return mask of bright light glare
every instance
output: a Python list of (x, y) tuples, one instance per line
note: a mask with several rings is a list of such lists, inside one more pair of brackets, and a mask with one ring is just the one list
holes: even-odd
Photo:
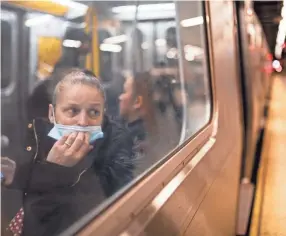
[(124, 35), (113, 36), (115, 37), (106, 38), (103, 42), (107, 44), (119, 44), (127, 41), (128, 40), (128, 36), (123, 34)]
[(199, 57), (200, 56), (204, 53), (204, 50), (201, 48), (196, 46), (190, 45), (185, 45), (184, 48), (185, 55), (185, 59), (188, 61), (192, 61)]
[(69, 9), (66, 15), (67, 18), (70, 19), (76, 18), (81, 16), (85, 15), (88, 9), (88, 6), (84, 4), (75, 1), (69, 0), (51, 0), (54, 2), (60, 4), (64, 6), (67, 6)]
[(253, 24), (249, 24), (248, 23), (247, 28), (249, 34), (254, 36), (255, 34), (255, 28)]
[(144, 42), (141, 44), (141, 48), (144, 50), (146, 50), (150, 47), (149, 46), (148, 42)]
[(282, 52), (282, 47), (277, 43), (276, 42), (275, 51), (275, 57), (279, 59), (281, 58)]
[(279, 61), (278, 60), (274, 60), (272, 64), (273, 68), (276, 69), (277, 69), (281, 66)]
[(62, 5), (65, 6), (76, 9), (82, 11), (87, 11), (88, 7), (87, 5), (74, 1), (70, 0), (51, 0), (54, 2)]
[(46, 14), (46, 15), (39, 16), (26, 20), (25, 23), (26, 26), (29, 27), (41, 24), (47, 21), (52, 19), (54, 17), (51, 15)]
[(282, 18), (285, 18), (286, 14), (286, 9), (284, 5), (281, 10), (281, 14)]
[[(139, 5), (138, 7), (138, 11), (166, 11), (175, 10), (175, 4), (173, 3), (163, 3), (161, 4), (147, 4)], [(112, 8), (112, 12), (117, 14), (128, 13), (132, 12), (135, 13), (136, 11), (136, 6), (134, 5), (127, 5), (125, 6), (120, 6)]]
[(203, 16), (199, 16), (197, 17), (186, 19), (181, 21), (180, 23), (182, 27), (190, 27), (199, 25), (203, 24), (204, 21)]
[[(140, 20), (163, 19), (168, 18), (175, 18), (176, 15), (175, 10), (175, 4), (173, 3), (161, 3), (159, 4), (147, 4), (139, 5), (137, 11), (137, 19)], [(120, 6), (112, 8), (112, 12), (116, 14), (115, 18), (122, 20), (133, 21), (134, 19), (135, 14), (136, 10), (136, 6), (134, 5), (127, 5), (125, 6)]]
[(165, 39), (157, 39), (155, 42), (155, 43), (157, 47), (162, 47), (166, 45), (167, 43)]
[(108, 44), (102, 43), (104, 44), (100, 44), (100, 50), (102, 51), (113, 52), (117, 53), (121, 51), (122, 49), (123, 48), (119, 45), (113, 44)]
[(247, 11), (247, 13), (250, 17), (253, 13), (252, 9), (248, 8)]
[(167, 55), (166, 53), (167, 58), (172, 59), (176, 59), (177, 57), (177, 49), (175, 48), (170, 48), (167, 53)]
[(276, 71), (280, 73), (282, 71), (282, 67), (281, 66), (277, 68)]
[(63, 42), (63, 46), (67, 47), (78, 48), (83, 44), (79, 41), (75, 40), (64, 40)]
[(280, 21), (277, 35), (275, 49), (275, 57), (279, 59), (281, 58), (282, 54), (282, 45), (283, 45), (285, 41), (286, 31), (286, 24), (285, 17), (286, 13), (285, 4), (286, 1), (284, 0), (283, 2), (283, 6), (281, 10), (281, 14), (282, 18)]

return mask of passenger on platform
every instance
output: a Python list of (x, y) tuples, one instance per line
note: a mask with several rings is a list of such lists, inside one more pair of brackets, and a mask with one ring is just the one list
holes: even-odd
[[(14, 234), (33, 236), (57, 235), (68, 227), (82, 216), (86, 214), (105, 199), (110, 196), (133, 179), (133, 172), (134, 166), (132, 152), (132, 140), (130, 134), (123, 126), (110, 120), (104, 113), (104, 105), (105, 95), (101, 84), (97, 78), (79, 69), (73, 69), (56, 83), (52, 99), (53, 103), (49, 105), (48, 119), (35, 119), (32, 124), (27, 125), (29, 129), (25, 152), (22, 158), (28, 160), (23, 164), (19, 165), (8, 158), (1, 158), (1, 171), (4, 179), (2, 183), (7, 186), (23, 190), (23, 207), (11, 223), (10, 227)], [(19, 225), (15, 226), (15, 220)]]

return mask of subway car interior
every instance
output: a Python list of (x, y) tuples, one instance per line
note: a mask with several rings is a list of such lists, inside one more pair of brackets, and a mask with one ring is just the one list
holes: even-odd
[(196, 236), (265, 235), (285, 235), (286, 200), (284, 160), (286, 133), (286, 109), (283, 103), (286, 99), (286, 80), (285, 69), (286, 1), (144, 1), (80, 1), (66, 0), (24, 1), (1, 1), (1, 235), (34, 236), (72, 235), (129, 236), (157, 236), (192, 235)]

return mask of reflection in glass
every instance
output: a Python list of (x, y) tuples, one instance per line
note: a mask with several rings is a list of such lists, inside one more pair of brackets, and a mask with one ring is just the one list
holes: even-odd
[[(54, 206), (70, 205), (66, 201), (66, 196), (78, 196), (70, 207), (70, 214), (65, 213), (63, 222), (57, 221), (56, 230), (63, 230), (110, 197), (136, 177), (152, 167), (160, 160), (168, 158), (169, 153), (204, 127), (210, 119), (211, 102), (204, 26), (203, 13), (200, 2), (178, 2), (176, 7), (173, 1), (145, 3), (140, 1), (94, 1), (83, 11), (70, 10), (66, 17), (62, 17), (30, 11), (25, 13), (23, 28), (29, 29), (29, 58), (20, 58), (20, 64), (29, 70), (29, 78), (23, 78), (30, 92), (19, 85), (19, 93), (24, 94), (17, 110), (28, 120), (30, 125), (23, 119), (23, 127), (28, 127), (27, 135), (31, 133), (30, 126), (35, 118), (49, 119), (51, 115), (51, 106), (54, 102), (54, 85), (66, 76), (67, 71), (74, 67), (81, 68), (86, 77), (96, 74), (96, 78), (100, 81), (100, 86), (104, 91), (104, 100), (101, 105), (107, 120), (129, 134), (130, 144), (126, 149), (124, 158), (117, 158), (117, 154), (122, 151), (119, 146), (102, 145), (99, 149), (102, 157), (106, 158), (82, 158), (94, 167), (93, 172), (87, 171), (79, 172), (82, 178), (78, 178), (77, 187), (59, 187), (58, 192), (61, 196), (49, 199), (45, 197), (53, 191), (47, 186), (61, 183), (61, 179), (50, 179), (42, 187), (48, 187), (41, 192), (43, 199), (43, 209), (55, 209)], [(44, 154), (49, 153), (50, 149), (40, 153), (44, 157), (31, 167), (32, 183), (54, 168), (59, 168), (57, 165), (40, 172), (34, 166), (45, 163), (45, 168), (52, 165)], [(9, 33), (1, 33), (2, 41), (2, 53), (6, 55), (3, 61), (10, 58), (9, 26), (4, 24), (1, 30)], [(15, 201), (16, 210), (11, 207), (3, 213), (10, 221), (28, 200), (14, 199), (15, 193), (9, 193)], [(114, 186), (115, 179), (121, 180), (110, 173), (126, 166), (131, 167), (123, 173), (130, 173), (128, 180)], [(34, 150), (28, 139), (24, 142), (15, 143), (22, 151), (29, 152)], [(14, 157), (10, 151), (9, 158), (21, 164), (32, 164), (33, 160)], [(109, 141), (115, 139), (124, 142), (117, 133), (108, 133), (104, 128), (104, 134)], [(79, 90), (78, 97), (74, 98), (74, 102), (78, 102), (88, 94), (88, 90)], [(47, 127), (52, 128), (54, 123), (50, 121), (39, 125), (44, 135)], [(62, 108), (69, 115), (80, 111), (79, 107)], [(4, 69), (1, 76), (2, 84), (6, 86), (6, 73)], [(68, 123), (68, 125), (87, 126), (85, 122)], [(108, 158), (113, 159), (114, 169), (106, 164)], [(57, 176), (58, 170), (53, 169), (50, 177)], [(102, 178), (102, 169), (111, 175)], [(29, 206), (22, 211), (29, 217)], [(74, 88), (70, 87), (66, 97), (73, 93)], [(39, 135), (40, 143), (45, 140), (44, 136)], [(72, 215), (81, 208), (81, 214)], [(49, 213), (44, 210), (40, 218)], [(82, 195), (91, 198), (83, 201)], [(82, 205), (86, 201), (93, 204)], [(20, 152), (17, 157), (24, 157)], [(91, 111), (96, 115), (98, 111)], [(34, 176), (34, 171), (39, 174)], [(51, 221), (57, 219), (52, 217)]]

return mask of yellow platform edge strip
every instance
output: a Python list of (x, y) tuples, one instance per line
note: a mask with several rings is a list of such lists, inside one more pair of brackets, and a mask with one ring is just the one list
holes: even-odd
[[(265, 137), (263, 141), (262, 152), (262, 154), (258, 171), (256, 190), (254, 201), (254, 206), (251, 218), (250, 234), (248, 235), (253, 236), (259, 236), (260, 232), (262, 212), (263, 202), (264, 193), (265, 189), (264, 188), (265, 180), (267, 177), (267, 166), (268, 162), (269, 148), (271, 141), (271, 132), (269, 132), (268, 125), (269, 121), (271, 117), (271, 100), (270, 100), (268, 120), (266, 124), (265, 133), (264, 132)], [(270, 92), (273, 93), (273, 90)]]

